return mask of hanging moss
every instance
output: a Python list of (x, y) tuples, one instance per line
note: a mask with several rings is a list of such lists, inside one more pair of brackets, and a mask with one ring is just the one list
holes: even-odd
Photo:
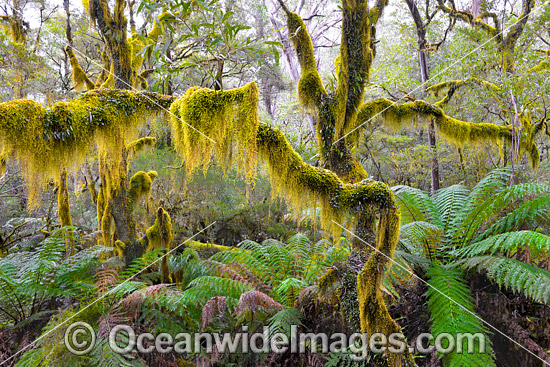
[[(441, 108), (420, 100), (398, 105), (387, 99), (382, 98), (370, 101), (361, 106), (353, 129), (363, 126), (376, 115), (380, 114), (384, 123), (393, 128), (402, 128), (406, 123), (410, 123), (415, 117), (433, 117), (442, 136), (450, 142), (460, 147), (470, 143), (483, 144), (489, 142), (496, 144), (501, 141), (511, 142), (513, 134), (511, 125), (502, 126), (490, 123), (473, 123), (461, 121), (448, 116)], [(520, 154), (528, 154), (532, 168), (537, 168), (539, 161), (539, 154), (534, 139), (534, 129), (524, 124), (520, 140)], [(359, 135), (351, 135), (356, 137)]]
[(67, 183), (67, 172), (63, 171), (60, 176), (58, 180), (58, 213), (61, 227), (72, 226), (72, 222), (70, 212), (69, 199)]
[(57, 102), (48, 109), (33, 101), (24, 99), (0, 103), (0, 142), (6, 158), (15, 157), (19, 162), (29, 188), (29, 203), (31, 207), (38, 202), (38, 196), (49, 180), (58, 177), (64, 168), (68, 171), (77, 167), (83, 162), (87, 154), (96, 146), (100, 160), (110, 172), (107, 176), (109, 188), (116, 189), (120, 179), (117, 167), (120, 166), (121, 152), (128, 142), (134, 140), (143, 117), (169, 106), (173, 98), (152, 93), (97, 89), (86, 93), (74, 100)]
[(257, 159), (256, 136), (258, 128), (257, 110), (258, 106), (258, 88), (253, 81), (243, 87), (227, 91), (216, 91), (205, 88), (191, 88), (181, 97), (172, 104), (171, 109), (173, 131), (176, 151), (181, 154), (188, 172), (192, 173), (201, 165), (206, 169), (212, 157), (213, 150), (224, 167), (228, 167), (233, 162), (237, 162), (245, 174), (248, 181), (252, 180), (255, 173)]

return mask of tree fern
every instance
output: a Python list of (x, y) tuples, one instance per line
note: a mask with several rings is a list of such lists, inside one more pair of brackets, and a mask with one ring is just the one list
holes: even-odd
[[(468, 212), (459, 211), (456, 217), (452, 235), (453, 241), (456, 245), (465, 245), (478, 236), (480, 228), (484, 227), (486, 228), (500, 218), (504, 210), (512, 204), (524, 201), (527, 205), (531, 200), (528, 198), (533, 198), (550, 191), (550, 185), (534, 184), (518, 184), (500, 192), (486, 200), (484, 203), (477, 206)], [(523, 217), (528, 219), (529, 211), (523, 211)]]
[(409, 187), (407, 186), (400, 185), (392, 187), (392, 189), (396, 195), (398, 204), (403, 218), (403, 223), (407, 223), (419, 221), (428, 222), (432, 222), (434, 225), (441, 226), (441, 216), (432, 198), (427, 194), (418, 189)]

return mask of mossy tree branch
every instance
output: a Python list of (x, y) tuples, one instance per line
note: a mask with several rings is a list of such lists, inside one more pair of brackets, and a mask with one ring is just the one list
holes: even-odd
[(66, 15), (66, 26), (65, 31), (68, 44), (65, 48), (65, 52), (70, 62), (72, 69), (72, 75), (74, 87), (77, 90), (84, 90), (82, 89), (91, 90), (95, 88), (94, 83), (90, 80), (86, 73), (82, 68), (75, 54), (73, 49), (74, 43), (72, 35), (71, 18), (70, 10), (69, 5), (69, 0), (64, 0), (64, 7)]
[[(445, 6), (445, 0), (437, 0), (439, 8), (453, 18), (461, 20), (475, 27), (482, 29), (491, 37), (495, 39), (498, 48), (502, 55), (501, 62), (502, 69), (506, 72), (513, 72), (514, 64), (514, 50), (519, 38), (523, 32), (528, 21), (530, 15), (535, 5), (535, 0), (522, 0), (522, 10), (514, 24), (509, 29), (505, 36), (497, 14), (490, 12), (484, 12), (475, 18), (472, 13), (461, 10), (457, 10), (454, 6), (450, 7)], [(491, 18), (494, 23), (494, 27), (481, 20), (485, 18)]]
[(490, 82), (477, 78), (470, 78), (463, 80), (452, 80), (444, 82), (439, 83), (431, 86), (427, 88), (427, 91), (438, 97), (440, 91), (447, 89), (447, 92), (443, 98), (439, 101), (433, 104), (439, 107), (449, 102), (452, 97), (456, 91), (462, 87), (474, 84), (485, 87), (489, 89), (494, 92), (500, 92), (502, 91), (500, 87)]
[[(490, 123), (475, 123), (460, 121), (449, 116), (439, 107), (420, 100), (399, 105), (385, 98), (380, 98), (368, 102), (361, 106), (356, 123), (358, 128), (362, 126), (379, 114), (385, 123), (394, 127), (399, 127), (417, 117), (433, 117), (440, 132), (446, 139), (460, 147), (468, 143), (481, 143), (489, 141), (496, 143), (504, 141), (511, 142), (513, 138), (513, 129), (511, 125), (502, 126)], [(540, 160), (538, 149), (534, 141), (535, 125), (525, 120), (520, 131), (520, 151), (528, 154), (532, 166), (536, 168)], [(353, 134), (356, 140), (359, 135), (357, 129)]]

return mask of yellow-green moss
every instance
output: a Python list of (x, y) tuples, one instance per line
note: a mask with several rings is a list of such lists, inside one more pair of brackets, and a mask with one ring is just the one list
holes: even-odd
[(116, 255), (119, 259), (123, 261), (124, 259), (124, 254), (126, 247), (125, 243), (119, 240), (116, 240), (113, 247)]
[(215, 249), (219, 251), (232, 251), (237, 249), (234, 247), (220, 245), (207, 243), (204, 243), (196, 241), (189, 241), (187, 244), (188, 247), (196, 249)]
[(213, 150), (224, 167), (228, 167), (233, 162), (237, 162), (250, 182), (254, 177), (257, 159), (256, 136), (258, 125), (257, 111), (258, 105), (258, 88), (253, 81), (241, 88), (225, 91), (216, 91), (205, 88), (191, 88), (181, 97), (174, 102), (170, 109), (171, 113), (175, 147), (185, 161), (186, 168), (189, 173), (194, 172), (201, 164), (205, 170), (211, 162)]
[(75, 90), (79, 91), (84, 90), (91, 90), (95, 88), (95, 84), (89, 79), (85, 72), (80, 65), (76, 56), (71, 46), (66, 46), (65, 51), (70, 61), (72, 69), (72, 78)]
[[(512, 138), (512, 125), (502, 126), (490, 123), (475, 123), (460, 121), (449, 116), (440, 108), (420, 100), (402, 104), (397, 104), (387, 99), (382, 98), (369, 101), (361, 106), (353, 130), (367, 125), (375, 116), (380, 114), (384, 123), (393, 128), (402, 128), (405, 123), (409, 123), (416, 117), (430, 117), (435, 118), (435, 123), (443, 137), (459, 147), (471, 143), (483, 144), (488, 142), (495, 143), (504, 140), (511, 142)], [(538, 150), (533, 138), (534, 134), (534, 129), (524, 124), (520, 141), (520, 154), (528, 153), (531, 165), (536, 168), (539, 162)], [(425, 119), (427, 123), (430, 119)], [(351, 135), (356, 137), (359, 135)]]
[(135, 156), (147, 148), (151, 148), (155, 146), (156, 142), (157, 141), (155, 137), (145, 137), (134, 141), (130, 143), (126, 146), (127, 152), (128, 150), (129, 157)]
[[(156, 249), (163, 248), (167, 251), (171, 251), (171, 244), (173, 237), (172, 224), (170, 216), (163, 208), (158, 208), (156, 219), (153, 226), (146, 231), (147, 245), (146, 252)], [(168, 266), (168, 256), (164, 256), (161, 265), (161, 270), (163, 282), (167, 282), (171, 279)]]
[(6, 171), (6, 164), (7, 166), (6, 158), (4, 154), (0, 154), (0, 176), (4, 175)]
[(134, 174), (130, 180), (128, 194), (133, 203), (135, 203), (144, 199), (146, 200), (149, 198), (151, 191), (153, 182), (159, 174), (155, 171), (146, 172), (140, 171)]
[(298, 14), (289, 11), (285, 8), (287, 14), (287, 26), (289, 30), (290, 39), (296, 51), (300, 65), (302, 69), (302, 76), (300, 80), (298, 89), (300, 102), (306, 107), (312, 108), (317, 107), (321, 99), (327, 93), (317, 70), (312, 41), (304, 22)]
[(334, 172), (318, 167), (313, 167), (304, 163), (301, 158), (290, 145), (281, 131), (264, 124), (260, 124), (258, 135), (258, 147), (261, 160), (266, 162), (273, 187), (273, 194), (281, 194), (289, 200), (296, 209), (314, 208), (321, 205), (321, 219), (323, 227), (333, 233), (334, 238), (338, 238), (341, 230), (337, 223), (343, 223), (344, 219), (353, 217), (370, 207), (379, 210), (395, 207), (394, 197), (387, 185), (379, 182), (366, 180), (353, 184), (345, 184)]
[(72, 226), (72, 222), (70, 212), (69, 199), (67, 181), (67, 172), (63, 171), (58, 179), (58, 213), (61, 227)]

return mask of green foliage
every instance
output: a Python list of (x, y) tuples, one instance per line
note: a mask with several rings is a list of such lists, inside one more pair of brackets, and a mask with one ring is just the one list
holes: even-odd
[[(482, 334), (485, 341), (485, 351), (481, 350), (478, 342), (473, 343), (475, 349), (474, 353), (467, 353), (467, 339), (462, 342), (462, 353), (457, 352), (458, 346), (450, 353), (442, 356), (444, 365), (449, 367), (494, 366), (494, 354), (487, 334), (487, 330), (476, 313), (472, 297), (461, 272), (453, 269), (434, 266), (428, 270), (429, 283), (430, 287), (427, 292), (428, 306), (430, 312), (431, 330), (434, 338), (443, 333), (450, 333), (456, 342), (460, 333)], [(447, 347), (446, 343), (442, 343), (443, 348)]]
[(99, 264), (98, 258), (112, 249), (99, 245), (85, 249), (71, 256), (67, 256), (65, 252), (65, 239), (63, 235), (64, 228), (54, 232), (34, 249), (30, 250), (14, 252), (0, 259), (0, 320), (9, 325), (15, 326), (41, 311), (43, 306), (53, 298), (60, 297), (74, 298), (84, 301), (95, 295), (95, 283), (91, 270)]
[[(468, 270), (472, 269), (484, 274), (492, 282), (510, 291), (523, 294), (535, 302), (548, 304), (550, 272), (535, 265), (510, 258), (526, 250), (535, 258), (545, 258), (550, 251), (550, 237), (542, 233), (524, 228), (535, 228), (548, 222), (549, 215), (550, 197), (548, 193), (550, 186), (541, 184), (520, 184), (509, 186), (513, 171), (508, 167), (495, 170), (470, 190), (460, 185), (454, 185), (440, 190), (432, 197), (418, 190), (400, 186), (394, 188), (404, 221), (400, 239), (401, 252), (399, 257), (415, 267), (424, 270), (430, 286), (427, 295), (431, 317), (433, 333), (448, 332), (486, 332), (472, 304), (472, 297), (460, 269)], [(486, 355), (450, 354), (443, 357), (445, 366), (491, 365), (494, 354), (490, 351)]]

